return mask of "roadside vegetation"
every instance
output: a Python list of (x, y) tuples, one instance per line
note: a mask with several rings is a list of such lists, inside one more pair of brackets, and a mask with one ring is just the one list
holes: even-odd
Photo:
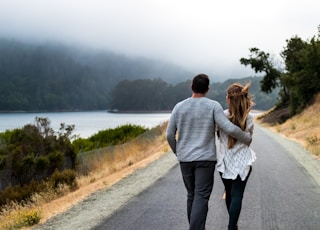
[[(270, 54), (260, 50), (258, 47), (250, 48), (250, 53), (249, 58), (241, 58), (240, 63), (246, 66), (250, 66), (256, 73), (263, 73), (264, 75), (260, 84), (262, 92), (270, 93), (280, 88), (278, 99), (275, 110), (282, 109), (287, 109), (287, 114), (282, 114), (283, 116), (281, 122), (284, 122), (288, 118), (300, 113), (313, 102), (314, 97), (320, 92), (320, 25), (318, 28), (318, 34), (314, 36), (309, 40), (304, 41), (300, 37), (295, 36), (290, 39), (286, 40), (287, 45), (280, 54), (283, 60), (276, 62)], [(280, 65), (279, 63), (284, 63), (284, 65)]]
[(62, 197), (75, 192), (85, 186), (142, 160), (153, 154), (153, 151), (159, 151), (159, 146), (163, 146), (164, 138), (164, 127), (160, 126), (150, 129), (129, 124), (112, 129), (104, 130), (86, 139), (74, 139), (73, 143), (71, 139), (75, 138), (72, 134), (74, 127), (61, 124), (60, 130), (56, 132), (50, 128), (50, 122), (45, 118), (36, 117), (34, 125), (29, 124), (20, 129), (10, 130), (0, 134), (1, 145), (0, 152), (0, 174), (1, 178), (0, 203), (0, 229), (16, 229), (36, 224), (49, 215), (44, 206)]
[(283, 114), (288, 114), (285, 110), (286, 109), (272, 110), (258, 118), (257, 121), (283, 135), (288, 138), (293, 140), (299, 143), (305, 147), (309, 152), (319, 159), (320, 159), (320, 127), (319, 123), (320, 111), (320, 94), (317, 94), (314, 99), (311, 105), (304, 109), (304, 111), (290, 118), (284, 122), (282, 122), (282, 118)]
[(74, 146), (76, 152), (85, 152), (96, 149), (111, 146), (122, 144), (131, 140), (147, 131), (147, 129), (141, 126), (140, 126), (128, 124), (112, 129), (110, 129), (102, 130), (88, 138), (77, 138), (77, 139), (73, 141), (72, 145)]
[[(295, 36), (290, 39), (286, 40), (287, 45), (280, 54), (283, 60), (276, 62), (269, 53), (262, 51), (258, 48), (250, 48), (250, 53), (249, 58), (241, 58), (240, 63), (246, 66), (250, 66), (256, 73), (263, 73), (264, 75), (260, 85), (262, 92), (269, 93), (279, 89), (278, 100), (274, 107), (259, 119), (263, 123), (269, 125), (280, 133), (301, 143), (312, 153), (316, 156), (320, 156), (319, 143), (320, 136), (319, 124), (320, 82), (320, 25), (317, 34), (308, 40), (303, 40), (299, 37)], [(282, 63), (285, 65), (278, 65)]]

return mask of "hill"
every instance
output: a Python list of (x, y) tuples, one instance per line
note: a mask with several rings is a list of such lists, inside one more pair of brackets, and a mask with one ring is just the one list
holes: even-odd
[[(178, 101), (190, 96), (190, 79), (195, 75), (170, 63), (144, 58), (134, 58), (109, 52), (76, 47), (72, 47), (59, 44), (28, 44), (16, 41), (0, 39), (0, 112), (19, 111), (69, 111), (102, 110), (110, 109), (124, 111), (158, 111), (171, 110)], [(228, 85), (237, 81), (245, 83), (252, 80), (251, 92), (256, 96), (256, 109), (266, 110), (272, 107), (276, 101), (277, 93), (267, 94), (262, 93), (260, 89), (261, 78), (257, 77), (238, 79), (231, 79), (221, 83), (212, 83), (208, 96), (220, 102), (225, 108), (225, 91)]]
[(123, 80), (146, 79), (160, 78), (173, 84), (190, 78), (193, 74), (179, 67), (172, 64), (155, 60), (143, 58), (133, 58), (106, 51), (99, 51), (83, 48), (75, 47), (71, 47), (59, 44), (28, 44), (17, 41), (0, 39), (0, 111), (31, 111), (88, 110), (107, 109), (109, 101), (111, 89), (119, 82)]
[(301, 144), (309, 151), (314, 155), (320, 158), (320, 128), (319, 124), (320, 110), (320, 94), (317, 94), (314, 99), (312, 103), (306, 108), (301, 113), (294, 116), (284, 122), (283, 121), (289, 114), (287, 108), (282, 108), (278, 110), (272, 110), (267, 113), (258, 119), (258, 121), (267, 126), (270, 127), (281, 134)]

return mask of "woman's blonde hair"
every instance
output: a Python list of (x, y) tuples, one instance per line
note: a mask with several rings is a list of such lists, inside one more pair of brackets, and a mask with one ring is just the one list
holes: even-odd
[[(251, 109), (254, 104), (253, 100), (253, 96), (249, 93), (249, 89), (251, 84), (250, 82), (244, 86), (239, 83), (235, 83), (228, 87), (227, 92), (227, 98), (229, 101), (229, 117), (228, 117), (231, 122), (238, 126), (243, 130), (247, 129), (246, 128), (246, 123), (247, 117)], [(228, 148), (232, 148), (235, 144), (237, 140), (237, 139), (234, 138), (230, 136), (228, 136)]]

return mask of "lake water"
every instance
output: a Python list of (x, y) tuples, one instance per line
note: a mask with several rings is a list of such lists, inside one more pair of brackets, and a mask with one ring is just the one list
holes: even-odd
[(75, 125), (75, 129), (73, 133), (81, 137), (86, 138), (96, 133), (100, 130), (103, 130), (127, 124), (141, 125), (147, 128), (152, 128), (168, 120), (170, 116), (170, 113), (144, 113), (134, 114), (126, 113), (122, 114), (116, 113), (109, 113), (105, 111), (96, 111), (92, 112), (66, 112), (44, 113), (0, 113), (0, 132), (4, 132), (6, 130), (11, 130), (17, 128), (21, 128), (27, 124), (34, 124), (36, 116), (41, 117), (48, 118), (51, 123), (51, 128), (58, 132), (61, 123), (68, 125)]

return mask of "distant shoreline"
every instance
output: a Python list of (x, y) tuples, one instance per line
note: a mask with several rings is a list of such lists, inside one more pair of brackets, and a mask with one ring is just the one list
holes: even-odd
[(0, 115), (2, 112), (3, 114), (8, 113), (49, 113), (66, 112), (88, 112), (103, 111), (107, 111), (105, 110), (29, 110), (31, 111), (27, 110), (16, 110), (10, 111), (4, 110), (6, 111), (0, 111)]
[[(149, 114), (147, 113), (152, 114), (157, 113), (161, 114), (170, 113), (173, 111), (169, 110), (60, 110), (46, 111), (43, 110), (39, 111), (0, 111), (0, 114), (15, 113), (19, 114), (20, 113), (57, 113), (80, 112), (93, 112), (100, 111), (100, 112), (104, 111), (108, 113), (121, 114)], [(255, 114), (259, 113), (263, 113), (266, 111), (264, 110), (252, 110), (251, 112)]]
[(108, 113), (117, 113), (121, 114), (122, 112), (123, 114), (136, 113), (140, 114), (147, 113), (171, 113), (171, 110), (51, 110), (53, 111), (49, 110), (29, 111), (26, 111), (20, 110), (22, 111), (0, 111), (0, 114), (13, 113), (57, 113), (62, 112), (60, 113), (75, 112), (89, 112), (104, 111)]
[(138, 114), (156, 113), (171, 113), (171, 110), (107, 110), (108, 113), (112, 113), (127, 114), (133, 113)]

